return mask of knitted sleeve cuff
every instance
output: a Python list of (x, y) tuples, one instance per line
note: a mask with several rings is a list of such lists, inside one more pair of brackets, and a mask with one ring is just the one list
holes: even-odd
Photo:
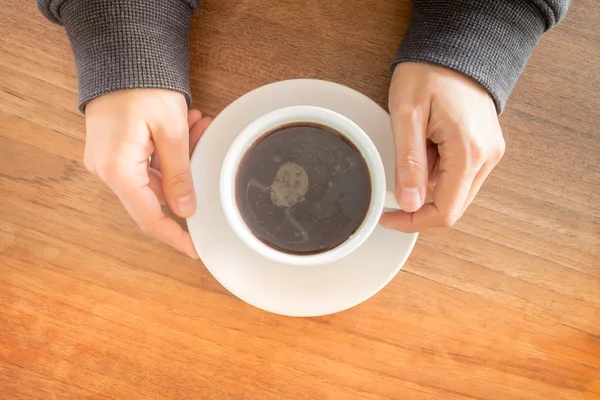
[(489, 92), (495, 103), (498, 113), (502, 111), (513, 87), (524, 67), (528, 58), (547, 27), (547, 21), (538, 8), (528, 1), (420, 0), (416, 0), (410, 24), (406, 34), (391, 65), (391, 72), (400, 62), (425, 62), (450, 68), (470, 77), (481, 84)]
[(113, 91), (140, 88), (161, 88), (174, 90), (184, 94), (189, 104), (191, 100), (189, 77), (188, 33), (190, 19), (195, 7), (190, 2), (179, 0), (70, 0), (62, 3), (60, 9), (55, 9), (50, 19), (64, 25), (74, 51), (79, 83), (79, 111), (84, 112), (86, 104), (92, 99)]

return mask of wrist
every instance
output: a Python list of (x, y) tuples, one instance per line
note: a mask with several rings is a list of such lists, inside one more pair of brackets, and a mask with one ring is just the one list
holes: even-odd
[(153, 115), (158, 104), (161, 111), (165, 111), (168, 109), (176, 109), (181, 111), (182, 115), (187, 114), (187, 109), (185, 95), (180, 92), (166, 89), (148, 88), (150, 89), (139, 89), (119, 90), (107, 93), (94, 98), (87, 103), (86, 108), (86, 117), (94, 115), (116, 115), (120, 114)]

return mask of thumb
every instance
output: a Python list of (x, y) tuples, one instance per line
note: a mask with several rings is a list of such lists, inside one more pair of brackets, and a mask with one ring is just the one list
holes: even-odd
[(391, 110), (391, 121), (395, 144), (396, 156), (396, 194), (398, 202), (403, 211), (415, 212), (423, 205), (427, 190), (428, 172), (426, 137), (426, 129), (429, 111), (411, 107)]
[(184, 218), (189, 217), (194, 214), (196, 207), (196, 201), (191, 174), (189, 154), (189, 134), (187, 121), (183, 119), (177, 123), (171, 123), (169, 127), (161, 124), (153, 130), (153, 136), (157, 152), (160, 160), (162, 177), (162, 185), (165, 197), (170, 208), (180, 217)]

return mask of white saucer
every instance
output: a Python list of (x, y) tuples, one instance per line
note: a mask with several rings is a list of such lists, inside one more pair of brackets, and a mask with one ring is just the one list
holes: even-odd
[(388, 113), (369, 98), (354, 90), (334, 83), (316, 80), (289, 80), (275, 83), (259, 88), (237, 99), (217, 116), (203, 135), (192, 156), (191, 164), (198, 205), (195, 215), (186, 221), (196, 249), (207, 268), (218, 281), (233, 294), (250, 304), (270, 312), (292, 316), (318, 316), (342, 311), (363, 302), (381, 290), (399, 271), (411, 252), (417, 238), (417, 234), (407, 234), (391, 231), (378, 227), (365, 243), (351, 255), (335, 263), (312, 267), (297, 267), (276, 263), (264, 258), (246, 246), (229, 227), (221, 207), (219, 193), (220, 169), (227, 150), (237, 135), (250, 123), (260, 116), (279, 108), (297, 105), (319, 106), (341, 113), (359, 125), (371, 138), (381, 154), (386, 171), (387, 188), (394, 188), (394, 148)]

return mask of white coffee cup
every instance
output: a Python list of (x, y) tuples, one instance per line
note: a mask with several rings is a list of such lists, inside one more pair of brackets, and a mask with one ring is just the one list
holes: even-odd
[[(381, 157), (371, 139), (359, 126), (343, 115), (327, 109), (311, 106), (293, 106), (275, 110), (260, 117), (245, 128), (233, 142), (223, 162), (220, 179), (220, 194), (222, 207), (228, 222), (233, 230), (246, 245), (265, 257), (287, 265), (308, 266), (330, 263), (346, 257), (362, 245), (375, 229), (384, 210), (400, 210), (394, 192), (387, 192), (385, 172)], [(335, 248), (316, 254), (302, 255), (286, 253), (269, 246), (255, 236), (246, 224), (237, 206), (235, 192), (236, 177), (239, 165), (247, 150), (253, 146), (264, 134), (282, 126), (300, 122), (312, 123), (329, 127), (343, 136), (357, 148), (366, 162), (370, 173), (371, 183), (371, 194), (370, 205), (363, 221), (357, 230), (345, 241)]]

